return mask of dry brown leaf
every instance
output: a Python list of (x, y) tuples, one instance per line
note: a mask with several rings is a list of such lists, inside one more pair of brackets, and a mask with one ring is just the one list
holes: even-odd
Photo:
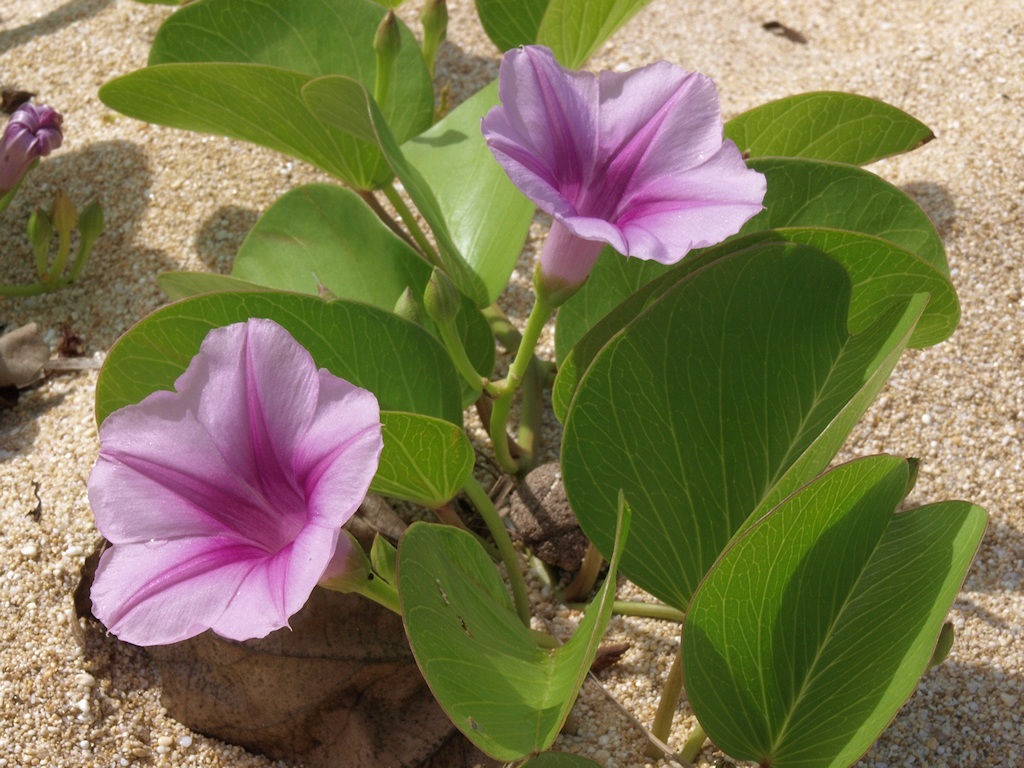
[[(362, 597), (315, 589), (306, 606), (291, 619), (291, 629), (279, 630), (262, 639), (234, 643), (209, 632), (180, 643), (147, 649), (162, 674), (163, 704), (173, 718), (196, 731), (304, 768), (495, 768), (499, 764), (479, 752), (457, 731), (431, 695), (411, 654), (400, 617)], [(79, 616), (91, 615), (88, 592), (98, 555), (88, 560), (75, 598)]]
[(0, 386), (25, 387), (42, 377), (44, 365), (51, 355), (49, 347), (39, 334), (35, 323), (30, 323), (0, 336)]

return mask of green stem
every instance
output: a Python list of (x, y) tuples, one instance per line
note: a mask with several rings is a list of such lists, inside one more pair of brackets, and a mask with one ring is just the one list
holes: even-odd
[(501, 309), (495, 303), (482, 309), (482, 313), (488, 322), (492, 333), (510, 354), (516, 354), (522, 340), (522, 335)]
[(656, 604), (625, 600), (627, 601), (614, 601), (613, 606), (613, 614), (646, 618), (652, 618), (682, 624), (686, 618), (685, 613), (675, 608), (662, 604)]
[[(682, 667), (682, 643), (675, 656), (667, 679), (664, 686), (651, 730), (652, 734), (661, 741), (667, 743), (670, 735), (672, 722), (681, 696), (683, 680)], [(645, 750), (647, 757), (658, 758), (662, 756), (661, 749), (649, 743)]]
[(523, 454), (519, 461), (519, 470), (521, 474), (527, 473), (536, 465), (537, 457), (541, 447), (543, 416), (543, 382), (544, 376), (541, 370), (540, 361), (535, 355), (527, 368), (523, 383), (519, 425), (516, 442), (521, 446)]
[(39, 282), (28, 285), (0, 285), (0, 296), (22, 297), (38, 295), (53, 289)]
[(357, 194), (362, 198), (378, 218), (395, 234), (415, 250), (416, 248), (416, 243), (411, 237), (399, 224), (380, 203), (373, 192), (369, 190), (357, 190)]
[(695, 762), (708, 737), (703, 727), (698, 723), (691, 732), (680, 752), (680, 756), (685, 760), (689, 762)]
[(564, 602), (573, 603), (582, 600), (594, 587), (604, 561), (603, 557), (591, 541), (588, 546), (580, 569), (572, 581), (567, 587), (563, 596)]
[(481, 515), (496, 544), (512, 588), (513, 598), (518, 616), (526, 627), (530, 628), (530, 603), (525, 581), (519, 565), (518, 557), (507, 530), (488, 494), (474, 477), (470, 476), (464, 487), (464, 490)]
[(430, 242), (417, 222), (416, 218), (392, 183), (384, 185), (381, 191), (393, 206), (428, 262), (434, 266), (442, 267), (440, 258), (436, 250)]
[(456, 368), (473, 390), (474, 394), (478, 395), (483, 391), (486, 381), (474, 367), (468, 356), (461, 338), (452, 324), (444, 323), (438, 323), (437, 325), (443, 342)]
[[(348, 584), (346, 590), (337, 589), (332, 591), (346, 592), (355, 592), (379, 604), (397, 614), (401, 615), (400, 605), (396, 589), (384, 580), (370, 573), (365, 580), (360, 580), (357, 585)], [(321, 584), (325, 589), (332, 589), (327, 584)]]
[(518, 462), (513, 459), (507, 449), (507, 422), (515, 394), (533, 357), (537, 342), (542, 331), (554, 308), (538, 296), (532, 308), (523, 331), (522, 339), (505, 379), (489, 387), (488, 391), (496, 394), (490, 425), (490, 436), (499, 465), (506, 471), (512, 474), (517, 474), (520, 468)]

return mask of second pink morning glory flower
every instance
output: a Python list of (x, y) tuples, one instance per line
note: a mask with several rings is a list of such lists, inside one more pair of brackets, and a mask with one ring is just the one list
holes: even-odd
[(119, 639), (142, 646), (177, 642), (210, 629), (235, 641), (263, 636), (283, 626), (305, 603), (320, 578), (339, 569), (350, 545), (347, 537), (338, 538), (341, 527), (356, 512), (377, 469), (382, 443), (379, 408), (375, 395), (321, 369), (285, 329), (271, 320), (256, 319), (212, 330), (172, 391), (159, 391), (108, 416), (100, 430), (100, 454), (89, 480), (89, 497), (99, 530), (113, 545), (101, 557), (92, 591), (94, 613)]
[(627, 73), (604, 71), (597, 75), (563, 69), (547, 47), (529, 46), (509, 51), (501, 64), (499, 80), (500, 105), (490, 111), (481, 125), (491, 151), (521, 192), (555, 219), (539, 262), (539, 284), (551, 292), (571, 291), (587, 278), (605, 242), (624, 255), (672, 265), (692, 249), (712, 245), (735, 233), (761, 209), (766, 187), (764, 176), (748, 168), (735, 144), (723, 140), (719, 93), (710, 79), (661, 61)]

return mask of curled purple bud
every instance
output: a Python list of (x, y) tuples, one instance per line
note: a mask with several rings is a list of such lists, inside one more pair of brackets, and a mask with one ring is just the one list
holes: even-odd
[(62, 144), (63, 136), (61, 128), (63, 118), (57, 111), (45, 105), (37, 106), (30, 104), (25, 104), (14, 113), (4, 130), (0, 143), (0, 197), (15, 188), (36, 159), (48, 155)]

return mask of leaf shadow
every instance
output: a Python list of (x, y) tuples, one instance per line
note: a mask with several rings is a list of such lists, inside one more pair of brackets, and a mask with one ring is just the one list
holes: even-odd
[(940, 238), (945, 239), (949, 236), (951, 228), (956, 220), (957, 210), (955, 202), (947, 187), (930, 181), (915, 181), (903, 185), (899, 187), (916, 202), (924, 211), (935, 226)]
[(62, 29), (89, 17), (97, 15), (113, 2), (113, 0), (70, 0), (66, 4), (42, 17), (9, 30), (0, 31), (0, 54), (21, 45), (33, 39), (58, 32)]
[(237, 254), (249, 232), (260, 218), (260, 212), (234, 205), (223, 205), (203, 222), (193, 242), (203, 264), (212, 272), (226, 275), (230, 274)]

